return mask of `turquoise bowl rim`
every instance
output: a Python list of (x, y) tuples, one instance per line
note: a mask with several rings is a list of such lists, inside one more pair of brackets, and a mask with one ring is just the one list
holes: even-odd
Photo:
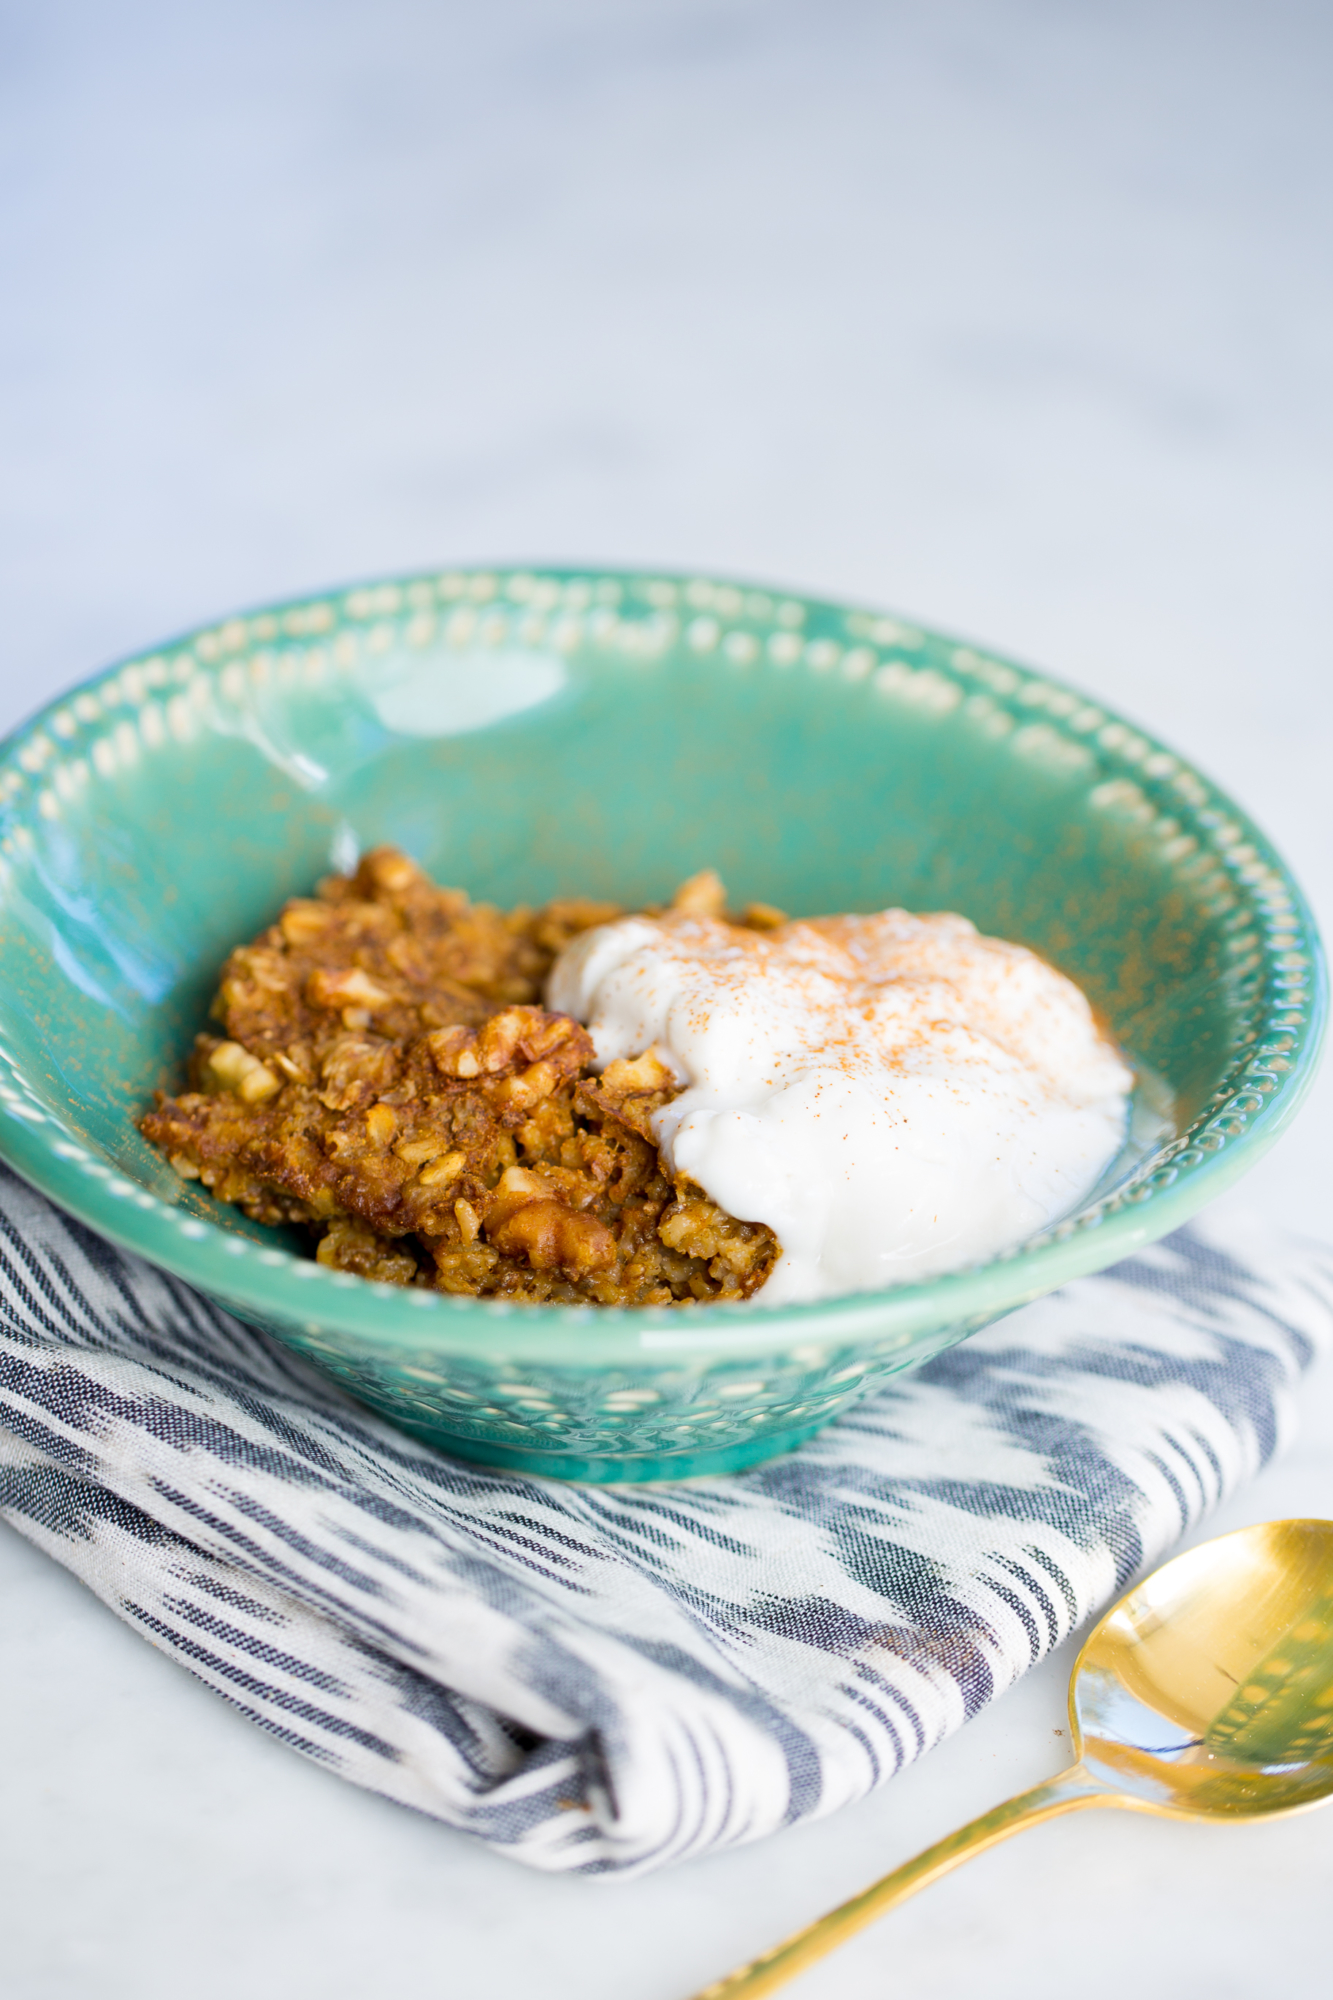
[(521, 588), (545, 581), (587, 585), (613, 599), (628, 585), (674, 595), (694, 617), (687, 642), (751, 660), (756, 601), (776, 606), (778, 635), (785, 605), (840, 618), (884, 645), (926, 638), (949, 653), (949, 672), (891, 661), (875, 671), (918, 679), (923, 700), (952, 685), (959, 699), (1021, 706), (1053, 740), (1080, 743), (1090, 729), (1130, 812), (1168, 818), (1199, 842), (1261, 921), (1259, 1026), (1196, 1121), (1089, 1209), (984, 1264), (916, 1285), (804, 1305), (618, 1309), (517, 1305), (369, 1283), (180, 1211), (131, 1180), (65, 1132), (0, 1047), (0, 1152), (27, 1180), (108, 1238), (246, 1314), (352, 1335), (370, 1348), (430, 1345), (441, 1354), (491, 1358), (501, 1318), (507, 1360), (555, 1365), (631, 1365), (636, 1354), (659, 1365), (675, 1356), (741, 1358), (790, 1347), (816, 1335), (849, 1344), (983, 1323), (1117, 1260), (1175, 1228), (1232, 1184), (1273, 1143), (1299, 1108), (1313, 1079), (1327, 1020), (1327, 969), (1312, 912), (1291, 871), (1247, 814), (1179, 754), (1079, 690), (986, 649), (871, 609), (727, 578), (574, 565), (412, 572), (283, 600), (192, 629), (173, 641), (128, 656), (57, 698), (0, 744), (0, 889), (16, 850), (37, 840), (23, 807), (43, 817), (43, 800), (64, 750), (89, 750), (104, 695), (123, 694), (122, 675), (216, 672), (250, 633), (324, 631), (340, 620), (374, 620), (414, 592), (432, 591), (445, 601), (486, 592), (521, 602)]

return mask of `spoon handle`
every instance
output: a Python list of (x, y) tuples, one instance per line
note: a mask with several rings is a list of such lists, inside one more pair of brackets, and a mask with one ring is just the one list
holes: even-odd
[(999, 1805), (938, 1842), (765, 1953), (697, 1993), (692, 2000), (754, 2000), (773, 1991), (883, 1913), (971, 1857), (1026, 1826), (1086, 1806), (1120, 1803), (1119, 1795), (1097, 1781), (1080, 1762), (1056, 1777)]

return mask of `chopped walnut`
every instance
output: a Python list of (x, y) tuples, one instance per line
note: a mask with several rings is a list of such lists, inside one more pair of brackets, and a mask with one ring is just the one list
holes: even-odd
[(721, 879), (715, 870), (706, 868), (680, 885), (672, 896), (671, 907), (691, 915), (710, 918), (723, 918), (726, 911), (726, 891)]

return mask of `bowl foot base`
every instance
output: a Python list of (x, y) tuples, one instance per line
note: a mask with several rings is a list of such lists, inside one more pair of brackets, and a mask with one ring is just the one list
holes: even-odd
[(735, 1472), (791, 1451), (832, 1421), (835, 1411), (818, 1422), (713, 1449), (688, 1449), (656, 1456), (580, 1457), (566, 1452), (533, 1450), (446, 1434), (426, 1424), (405, 1423), (398, 1412), (391, 1420), (450, 1456), (481, 1466), (585, 1483), (635, 1483), (686, 1479)]

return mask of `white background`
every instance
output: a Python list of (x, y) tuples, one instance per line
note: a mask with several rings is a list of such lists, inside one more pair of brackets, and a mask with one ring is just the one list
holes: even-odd
[[(476, 560), (564, 558), (722, 571), (873, 602), (988, 642), (1082, 685), (1186, 751), (1255, 813), (1333, 915), (1333, 260), (1333, 14), (1321, 0), (929, 0), (484, 0), (8, 1), (0, 26), (0, 726), (117, 656), (234, 607), (383, 570)], [(681, 2000), (694, 1987), (1061, 1759), (1065, 1658), (1056, 1659), (883, 1794), (829, 1822), (632, 1886), (544, 1880), (338, 1782), (267, 1740), (6, 1531), (0, 1538), (0, 1980), (15, 2000), (336, 2000), (391, 1991), (405, 2000)], [(1227, 1833), (1097, 1814), (1060, 1822), (980, 1861), (870, 1932), (792, 1991), (825, 1996), (1230, 1996), (1322, 1990), (1333, 1814)], [(1333, 1071), (1292, 1133), (1231, 1198), (1328, 1235)], [(1333, 1380), (1310, 1387), (1301, 1444), (1215, 1524), (1333, 1508)]]

